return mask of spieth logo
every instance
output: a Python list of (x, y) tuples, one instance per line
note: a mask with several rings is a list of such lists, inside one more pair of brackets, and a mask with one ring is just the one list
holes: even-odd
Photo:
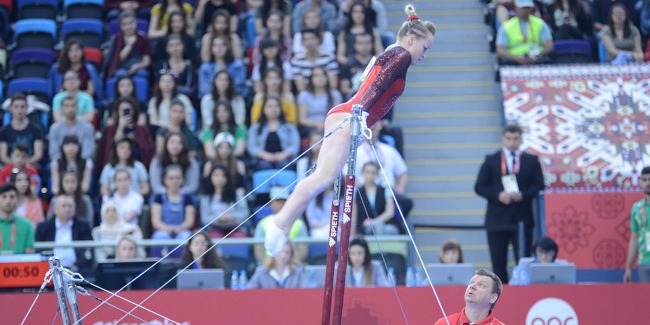
[(576, 313), (570, 304), (563, 300), (558, 298), (545, 298), (535, 303), (530, 309), (526, 317), (526, 325), (578, 325), (578, 318)]

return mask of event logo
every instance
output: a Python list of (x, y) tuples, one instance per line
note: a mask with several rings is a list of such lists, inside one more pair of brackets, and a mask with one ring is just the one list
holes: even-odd
[(558, 298), (545, 298), (535, 303), (530, 309), (526, 317), (526, 325), (578, 325), (578, 318), (576, 313), (570, 304), (563, 300)]

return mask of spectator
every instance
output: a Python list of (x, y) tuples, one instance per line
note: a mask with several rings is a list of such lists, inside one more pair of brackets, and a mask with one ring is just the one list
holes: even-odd
[(384, 50), (381, 40), (381, 36), (378, 29), (374, 27), (367, 14), (368, 11), (366, 6), (360, 2), (354, 2), (350, 7), (350, 19), (343, 29), (339, 34), (337, 44), (337, 59), (340, 65), (346, 65), (348, 58), (354, 54), (354, 47), (355, 35), (362, 34), (368, 34), (372, 35), (373, 43), (373, 54), (381, 54)]
[(211, 33), (210, 29), (214, 23), (214, 19), (217, 12), (224, 11), (228, 14), (228, 19), (226, 20), (227, 28), (231, 31), (236, 32), (238, 28), (238, 22), (239, 22), (237, 9), (234, 2), (225, 0), (199, 0), (194, 13), (194, 20), (200, 24), (199, 26), (207, 33)]
[(497, 301), (502, 294), (503, 286), (501, 281), (497, 275), (490, 271), (484, 269), (480, 269), (475, 272), (468, 285), (464, 296), (465, 306), (460, 312), (440, 318), (436, 321), (435, 325), (454, 324), (481, 324), (504, 325), (504, 323), (495, 318), (493, 310)]
[(192, 61), (184, 57), (184, 42), (178, 34), (173, 34), (166, 37), (165, 48), (163, 52), (167, 54), (165, 58), (157, 61), (154, 75), (156, 75), (158, 79), (164, 74), (170, 74), (174, 78), (176, 90), (180, 96), (183, 95), (189, 98), (195, 98), (196, 90), (196, 73)]
[[(36, 242), (45, 241), (53, 242), (60, 244), (71, 243), (75, 241), (86, 240), (92, 240), (91, 229), (87, 221), (80, 219), (75, 213), (75, 199), (69, 195), (58, 195), (52, 202), (54, 209), (54, 218), (49, 218), (38, 225), (36, 229), (35, 238)], [(53, 248), (53, 254), (59, 258), (62, 266), (70, 269), (83, 275), (87, 275), (91, 273), (93, 258), (93, 253), (91, 249), (87, 248), (62, 248)]]
[(110, 43), (108, 59), (107, 61), (105, 75), (107, 79), (116, 76), (118, 77), (123, 75), (138, 76), (148, 78), (153, 50), (148, 38), (144, 35), (138, 33), (135, 15), (131, 12), (126, 11), (120, 14), (120, 32)]
[(126, 235), (119, 239), (114, 250), (115, 252), (115, 260), (120, 261), (126, 261), (140, 259), (146, 257), (146, 253), (143, 248), (138, 247), (136, 239), (130, 235)]
[(44, 140), (44, 135), (41, 127), (27, 118), (27, 98), (22, 94), (18, 93), (11, 96), (10, 107), (10, 111), (12, 115), (11, 121), (9, 125), (0, 128), (0, 159), (3, 164), (11, 164), (9, 153), (13, 151), (18, 142), (24, 144), (29, 148), (28, 156), (30, 156), (29, 163), (33, 165), (38, 165), (43, 156)]
[[(143, 240), (142, 232), (138, 226), (124, 221), (118, 214), (118, 205), (114, 202), (109, 200), (103, 202), (101, 209), (101, 221), (100, 225), (92, 229), (92, 234), (93, 240), (98, 242), (117, 241), (119, 240), (121, 243), (123, 237), (128, 236), (133, 240)], [(95, 259), (100, 262), (112, 257), (118, 258), (116, 252), (121, 249), (118, 241), (117, 250), (115, 246), (106, 246), (95, 248)], [(136, 258), (137, 250), (133, 250), (133, 258)], [(130, 245), (124, 245), (125, 247)]]
[(533, 246), (532, 250), (535, 258), (533, 262), (538, 263), (555, 263), (559, 250), (557, 243), (549, 237), (545, 236), (538, 240)]
[(549, 16), (549, 25), (553, 31), (553, 40), (575, 39), (580, 40), (588, 40), (592, 38), (593, 34), (593, 27), (589, 13), (589, 9), (585, 3), (579, 0), (559, 0), (548, 6)]
[(234, 155), (233, 148), (235, 141), (232, 135), (226, 132), (220, 132), (215, 138), (213, 144), (214, 157), (205, 163), (202, 174), (203, 177), (208, 177), (213, 167), (217, 165), (223, 165), (227, 169), (234, 188), (243, 191), (245, 186), (246, 172), (245, 164)]
[(223, 101), (228, 103), (231, 109), (231, 115), (237, 125), (245, 125), (247, 111), (245, 101), (235, 88), (232, 76), (227, 70), (221, 70), (215, 74), (212, 80), (210, 93), (204, 95), (201, 100), (201, 113), (203, 128), (206, 129), (212, 126), (215, 121), (214, 117), (217, 112), (215, 112), (215, 107), (218, 102)]
[(500, 64), (511, 65), (525, 65), (545, 63), (549, 62), (548, 55), (553, 52), (553, 41), (550, 28), (542, 19), (530, 14), (534, 6), (533, 0), (514, 0), (517, 7), (517, 15), (504, 22), (499, 28), (496, 41), (497, 49), (497, 55), (500, 60)]
[(356, 201), (353, 206), (352, 225), (356, 225), (355, 232), (360, 235), (394, 235), (399, 234), (400, 225), (393, 221), (395, 214), (394, 203), (390, 194), (383, 186), (378, 186), (376, 182), (379, 170), (379, 165), (373, 161), (368, 161), (362, 165), (363, 184), (359, 186), (356, 197)]
[(225, 263), (217, 253), (209, 235), (205, 232), (198, 232), (190, 239), (184, 247), (183, 253), (181, 258), (183, 267), (190, 265), (190, 269), (228, 269)]
[[(229, 40), (232, 50), (233, 58), (241, 60), (243, 57), (241, 40), (237, 34), (237, 27), (233, 28), (229, 22), (232, 22), (233, 18), (237, 21), (237, 17), (236, 13), (230, 13), (226, 10), (221, 9), (214, 12), (210, 17), (212, 17), (209, 24), (206, 24), (206, 31), (201, 40), (201, 49), (200, 54), (201, 58), (201, 62), (210, 62), (212, 41), (216, 37), (221, 37)], [(215, 0), (225, 2), (225, 0)], [(211, 1), (209, 0), (205, 0), (202, 2)], [(233, 6), (231, 2), (229, 6)]]
[(359, 34), (355, 34), (354, 41), (354, 53), (350, 56), (349, 56), (346, 64), (342, 65), (340, 79), (341, 77), (341, 91), (345, 98), (349, 98), (358, 91), (361, 83), (361, 76), (373, 57), (373, 38), (371, 34), (367, 33), (363, 33)]
[(136, 103), (129, 98), (120, 98), (115, 102), (113, 115), (117, 117), (117, 124), (106, 126), (102, 132), (102, 136), (99, 143), (96, 158), (96, 166), (103, 169), (104, 165), (112, 161), (112, 151), (109, 149), (113, 148), (115, 142), (119, 141), (123, 138), (127, 138), (132, 139), (135, 145), (132, 152), (135, 156), (135, 159), (142, 162), (146, 166), (148, 166), (154, 154), (154, 145), (149, 132), (149, 128), (135, 123), (139, 120), (140, 112)]
[(115, 190), (109, 195), (103, 196), (103, 203), (111, 202), (116, 206), (118, 216), (125, 222), (136, 226), (139, 225), (140, 217), (143, 213), (144, 199), (142, 195), (131, 188), (131, 178), (129, 171), (126, 169), (119, 169), (114, 172), (114, 178)]
[(600, 32), (604, 27), (608, 26), (608, 22), (611, 16), (611, 7), (615, 4), (621, 4), (625, 6), (628, 13), (633, 13), (633, 15), (629, 15), (628, 20), (632, 22), (636, 22), (638, 17), (637, 17), (636, 3), (639, 1), (633, 0), (594, 0), (590, 2), (591, 4), (591, 15), (593, 22), (595, 31)]
[(201, 134), (201, 138), (206, 158), (209, 160), (215, 159), (217, 154), (216, 149), (215, 137), (221, 133), (226, 133), (232, 137), (233, 142), (231, 145), (235, 156), (242, 157), (245, 153), (246, 148), (247, 130), (242, 124), (236, 123), (231, 105), (226, 101), (219, 100), (214, 103), (216, 107), (212, 112), (211, 123), (208, 128), (204, 128)]
[(302, 32), (302, 40), (305, 50), (304, 54), (297, 53), (291, 61), (293, 79), (297, 90), (302, 92), (306, 87), (306, 79), (311, 75), (314, 68), (319, 67), (323, 67), (327, 72), (329, 82), (332, 89), (337, 88), (338, 84), (338, 77), (339, 69), (334, 55), (321, 53), (320, 48), (322, 41), (317, 31), (312, 29), (304, 29)]
[[(511, 125), (504, 128), (502, 136), (503, 148), (495, 153), (488, 155), (480, 168), (474, 189), (477, 194), (485, 198), (488, 202), (485, 221), (485, 225), (492, 264), (494, 271), (504, 283), (508, 283), (507, 263), (508, 245), (512, 242), (516, 262), (520, 256), (526, 257), (531, 256), (532, 239), (534, 223), (532, 206), (532, 202), (544, 188), (544, 180), (541, 166), (537, 156), (524, 152), (520, 148), (522, 141), (522, 128), (516, 125)], [(524, 251), (520, 252), (517, 244), (519, 223), (523, 224), (524, 242)]]
[[(394, 38), (394, 35), (388, 31), (388, 22), (386, 9), (382, 1), (378, 0), (360, 0), (368, 9), (367, 14), (368, 15), (373, 27), (379, 28), (379, 30), (386, 39), (390, 38)], [(340, 30), (346, 25), (349, 18), (350, 9), (353, 4), (359, 0), (340, 0), (339, 6), (341, 10), (339, 14), (339, 22), (338, 24)], [(392, 42), (392, 40), (389, 42), (383, 44), (388, 44)]]
[(64, 84), (64, 74), (70, 70), (77, 72), (79, 83), (78, 90), (91, 96), (96, 96), (95, 88), (102, 85), (94, 85), (94, 80), (99, 78), (98, 72), (93, 65), (85, 60), (84, 55), (84, 49), (83, 45), (79, 39), (71, 39), (66, 42), (62, 51), (62, 55), (58, 62), (53, 65), (50, 71), (49, 79), (52, 84), (54, 93), (65, 90), (60, 87)]
[(212, 238), (218, 238), (225, 237), (228, 233), (230, 237), (246, 237), (245, 229), (241, 227), (231, 234), (249, 215), (247, 203), (243, 196), (243, 191), (238, 191), (231, 177), (230, 172), (224, 165), (214, 165), (204, 183), (204, 188), (203, 193), (200, 197), (200, 215), (202, 225), (211, 225), (207, 228)]
[(196, 160), (189, 157), (189, 150), (182, 134), (178, 133), (169, 133), (165, 139), (164, 144), (164, 149), (161, 154), (154, 158), (150, 166), (149, 173), (150, 182), (153, 194), (163, 194), (168, 191), (163, 183), (163, 172), (171, 165), (178, 165), (181, 169), (183, 173), (181, 183), (180, 194), (193, 194), (198, 191), (200, 176), (199, 166)]
[(303, 276), (304, 271), (302, 266), (296, 263), (293, 247), (289, 241), (276, 257), (267, 257), (262, 266), (258, 266), (247, 285), (247, 289), (257, 289), (298, 288), (306, 286), (306, 276)]
[(186, 2), (182, 0), (164, 0), (152, 6), (148, 33), (148, 37), (153, 40), (161, 38), (165, 36), (169, 33), (168, 25), (168, 21), (170, 18), (171, 13), (178, 12), (182, 13), (186, 20), (187, 33), (193, 36), (194, 30), (192, 17), (193, 9), (192, 4)]
[[(83, 194), (80, 188), (78, 174), (73, 171), (67, 171), (62, 174), (60, 184), (61, 193), (53, 198), (51, 201), (50, 206), (56, 206), (56, 200), (62, 196), (70, 196), (74, 201), (74, 209), (75, 207), (74, 215), (89, 224), (90, 227), (94, 226), (94, 208), (91, 199), (87, 194)], [(47, 218), (51, 218), (56, 213), (56, 209), (50, 209), (47, 214)]]
[(347, 269), (346, 278), (346, 285), (349, 285), (353, 287), (385, 287), (390, 286), (383, 267), (379, 261), (372, 260), (369, 248), (367, 242), (361, 238), (355, 238), (350, 243), (348, 261), (349, 268)]
[(104, 8), (108, 10), (107, 19), (109, 21), (118, 17), (121, 13), (125, 11), (132, 12), (136, 13), (138, 18), (144, 18), (149, 19), (151, 6), (153, 5), (154, 0), (129, 0), (125, 1), (119, 0), (104, 0)]
[(180, 12), (171, 12), (168, 24), (168, 35), (160, 40), (156, 43), (156, 49), (154, 57), (158, 60), (168, 60), (170, 55), (168, 48), (168, 43), (172, 37), (180, 40), (182, 47), (180, 56), (183, 60), (187, 60), (191, 62), (193, 66), (198, 66), (200, 64), (199, 55), (194, 37), (188, 33), (186, 25), (187, 21), (184, 14)]
[(169, 72), (159, 75), (153, 97), (149, 100), (147, 112), (149, 119), (149, 125), (156, 127), (165, 127), (169, 124), (170, 114), (170, 108), (172, 101), (176, 99), (182, 102), (184, 106), (185, 116), (186, 123), (191, 124), (194, 108), (190, 100), (186, 95), (178, 93), (176, 86), (176, 78)]
[(241, 60), (234, 58), (228, 39), (221, 37), (216, 37), (212, 40), (211, 47), (211, 57), (209, 61), (202, 64), (199, 69), (198, 76), (199, 87), (197, 96), (202, 97), (209, 93), (213, 84), (214, 78), (217, 73), (222, 70), (226, 70), (230, 73), (233, 80), (233, 85), (236, 90), (242, 97), (246, 97), (248, 92), (246, 86), (246, 69)]
[[(138, 107), (138, 111), (141, 111), (141, 107), (147, 106), (137, 98), (135, 86), (133, 79), (129, 75), (124, 75), (117, 78), (117, 82), (116, 80), (114, 90), (115, 97), (109, 100), (106, 106), (111, 111), (107, 112), (109, 116), (104, 125), (114, 125), (116, 117), (115, 113), (116, 109), (116, 103), (122, 98), (128, 98)], [(146, 114), (139, 114), (137, 122), (138, 125), (147, 126), (147, 118)]]
[(290, 0), (264, 0), (261, 5), (256, 8), (255, 13), (255, 29), (257, 35), (262, 35), (265, 30), (268, 26), (265, 23), (274, 10), (282, 13), (281, 18), (282, 34), (289, 38), (291, 34), (291, 22), (292, 8)]
[(247, 146), (249, 154), (254, 160), (253, 165), (254, 170), (273, 169), (283, 168), (288, 164), (299, 154), (300, 146), (300, 137), (297, 129), (292, 123), (287, 123), (282, 112), (280, 99), (276, 97), (267, 97), (264, 103), (264, 113), (258, 122), (251, 126)]
[(277, 10), (272, 10), (269, 14), (265, 21), (265, 28), (262, 33), (258, 33), (253, 45), (253, 64), (259, 63), (262, 57), (261, 50), (261, 41), (265, 39), (273, 39), (278, 43), (279, 47), (280, 55), (283, 61), (289, 61), (293, 55), (291, 45), (291, 38), (290, 34), (285, 34), (283, 31), (282, 19), (283, 13)]
[(449, 239), (443, 243), (440, 254), (439, 262), (445, 264), (451, 264), (464, 263), (462, 247), (459, 241), (453, 239)]
[(129, 181), (131, 190), (144, 196), (149, 195), (150, 189), (147, 170), (143, 163), (137, 160), (135, 156), (135, 144), (132, 138), (122, 138), (116, 142), (112, 149), (111, 161), (105, 165), (101, 173), (99, 181), (101, 185), (101, 195), (107, 195), (116, 190), (116, 185), (114, 180), (117, 169), (126, 169), (130, 176)]
[(336, 33), (336, 25), (337, 9), (335, 5), (325, 0), (306, 0), (297, 3), (292, 13), (292, 29), (294, 33), (299, 32), (304, 25), (305, 12), (312, 10), (320, 17), (322, 22), (318, 29), (325, 29), (331, 33)]
[(341, 93), (335, 88), (330, 88), (326, 71), (321, 67), (316, 67), (313, 70), (305, 90), (301, 91), (298, 95), (297, 101), (298, 107), (298, 118), (299, 126), (303, 128), (301, 134), (305, 135), (312, 130), (323, 132), (324, 121), (328, 111), (333, 107), (341, 103), (342, 99)]
[(643, 190), (644, 198), (638, 201), (632, 206), (630, 218), (630, 236), (623, 280), (626, 284), (632, 281), (631, 273), (632, 267), (638, 255), (638, 269), (637, 271), (640, 282), (650, 283), (650, 252), (647, 248), (649, 244), (647, 235), (648, 223), (648, 211), (650, 211), (650, 167), (646, 166), (641, 171), (640, 184)]
[(201, 151), (201, 145), (197, 137), (190, 129), (185, 119), (186, 117), (186, 110), (183, 102), (176, 98), (171, 101), (169, 112), (169, 120), (167, 126), (159, 128), (156, 133), (156, 147), (158, 151), (157, 154), (161, 154), (164, 147), (164, 140), (168, 134), (173, 133), (182, 134), (188, 146), (188, 151), (191, 159), (197, 159), (198, 155)]
[(17, 189), (12, 185), (0, 185), (0, 250), (4, 254), (13, 254), (34, 253), (34, 227), (30, 221), (22, 216), (18, 216), (16, 212), (17, 198)]
[(291, 90), (291, 81), (292, 75), (290, 62), (283, 60), (280, 51), (279, 43), (275, 40), (271, 38), (266, 38), (260, 41), (261, 60), (255, 63), (252, 72), (252, 78), (254, 82), (254, 88), (256, 93), (260, 93), (264, 92), (264, 85), (262, 80), (262, 76), (265, 75), (267, 70), (271, 68), (277, 68), (283, 73), (283, 80), (282, 87), (283, 91), (288, 92)]
[[(302, 22), (299, 29), (292, 31), (294, 32), (292, 50), (293, 54), (300, 53), (304, 53), (305, 49), (302, 45), (302, 29), (313, 29), (318, 31), (322, 37), (321, 52), (328, 53), (335, 53), (336, 49), (335, 38), (329, 28), (325, 31), (324, 20), (328, 24), (334, 21), (326, 20), (325, 17), (320, 15), (319, 8), (315, 7), (310, 8), (305, 10), (301, 17), (302, 17)], [(297, 14), (294, 10), (294, 16)]]
[[(152, 239), (170, 239), (187, 240), (191, 235), (191, 230), (195, 225), (196, 212), (194, 201), (190, 195), (181, 193), (181, 186), (183, 183), (183, 170), (181, 166), (177, 165), (170, 165), (164, 168), (163, 179), (165, 190), (164, 194), (154, 194), (152, 201), (151, 212), (152, 224), (154, 231), (152, 235)], [(157, 257), (162, 256), (162, 251), (161, 247), (154, 247), (152, 250), (152, 255)], [(177, 257), (180, 255), (180, 251), (176, 251), (173, 256)]]
[(68, 135), (63, 138), (60, 150), (62, 154), (59, 159), (53, 160), (51, 164), (51, 170), (52, 192), (55, 195), (60, 194), (60, 176), (65, 172), (71, 171), (76, 173), (79, 180), (81, 180), (81, 191), (84, 193), (88, 193), (90, 189), (91, 180), (93, 168), (93, 163), (91, 159), (86, 159), (81, 156), (81, 145), (76, 135)]
[(17, 171), (23, 171), (29, 176), (30, 188), (33, 193), (40, 193), (41, 189), (41, 179), (36, 168), (29, 164), (28, 148), (26, 144), (18, 143), (14, 148), (11, 154), (10, 158), (11, 163), (4, 165), (0, 170), (0, 186), (8, 183), (12, 175)]
[(610, 13), (610, 17), (608, 25), (602, 28), (601, 33), (601, 39), (607, 51), (607, 59), (613, 64), (621, 64), (637, 62), (644, 62), (644, 55), (641, 46), (641, 35), (637, 28), (631, 24), (628, 12), (624, 5), (618, 3), (611, 6)]
[(80, 118), (77, 114), (78, 108), (76, 99), (71, 96), (66, 96), (63, 100), (61, 110), (63, 115), (62, 119), (55, 123), (51, 126), (48, 134), (49, 144), (49, 158), (53, 160), (58, 159), (63, 154), (61, 150), (64, 138), (70, 135), (75, 135), (81, 142), (81, 156), (85, 159), (91, 158), (95, 148), (94, 130), (92, 125), (88, 122)]
[(284, 82), (282, 69), (275, 68), (268, 68), (263, 75), (264, 90), (260, 93), (256, 93), (253, 102), (251, 109), (251, 124), (257, 122), (262, 114), (263, 106), (267, 97), (276, 97), (281, 98), (282, 108), (283, 113), (287, 121), (293, 124), (297, 124), (297, 113), (295, 99), (292, 93), (283, 89)]

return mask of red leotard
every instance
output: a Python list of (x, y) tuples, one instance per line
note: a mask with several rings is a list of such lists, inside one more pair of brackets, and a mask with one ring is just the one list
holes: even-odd
[(401, 46), (394, 46), (383, 53), (378, 57), (356, 94), (349, 100), (332, 108), (328, 113), (328, 115), (335, 113), (351, 113), (353, 105), (358, 104), (362, 106), (364, 111), (368, 112), (367, 125), (370, 126), (384, 117), (403, 92), (405, 85), (406, 74), (411, 62), (411, 54)]

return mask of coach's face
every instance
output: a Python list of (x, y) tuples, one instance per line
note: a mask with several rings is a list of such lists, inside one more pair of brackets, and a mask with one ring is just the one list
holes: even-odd
[(522, 143), (522, 137), (521, 133), (515, 132), (505, 132), (502, 137), (503, 146), (507, 149), (512, 152), (517, 151)]

